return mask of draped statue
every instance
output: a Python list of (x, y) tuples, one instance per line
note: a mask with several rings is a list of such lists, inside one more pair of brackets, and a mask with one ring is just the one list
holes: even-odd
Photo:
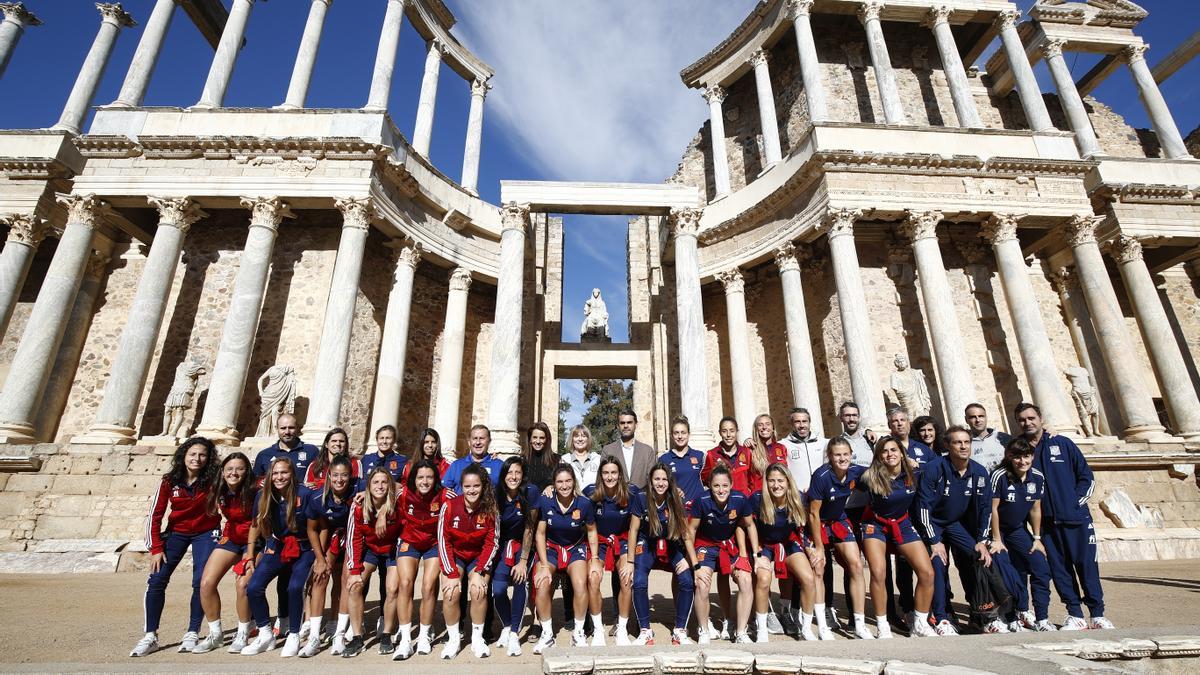
[(894, 392), (899, 406), (903, 408), (911, 418), (930, 414), (931, 402), (927, 383), (923, 373), (920, 369), (911, 368), (907, 357), (902, 354), (896, 354), (894, 364), (897, 370), (891, 375), (890, 385)]
[(283, 413), (293, 414), (296, 395), (296, 378), (294, 368), (288, 365), (277, 364), (266, 370), (257, 382), (261, 405), (259, 422), (255, 436), (269, 437), (274, 435), (278, 417)]
[(591, 295), (585, 303), (584, 308), (584, 318), (581, 328), (581, 340), (588, 341), (600, 341), (605, 342), (609, 341), (608, 314), (605, 302), (602, 298), (600, 289), (594, 288)]

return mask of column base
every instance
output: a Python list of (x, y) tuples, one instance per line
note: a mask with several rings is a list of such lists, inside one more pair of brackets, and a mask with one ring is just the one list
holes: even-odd
[(518, 432), (514, 430), (509, 430), (491, 429), (491, 441), (490, 452), (500, 457), (506, 457), (519, 455), (522, 449), (520, 443), (520, 438)]
[(10, 422), (8, 423), (0, 423), (0, 444), (21, 445), (25, 445), (37, 443), (36, 433), (33, 425), (21, 423)]
[(1157, 442), (1182, 442), (1182, 439), (1166, 433), (1164, 427), (1160, 425), (1143, 425), (1127, 427), (1121, 434), (1123, 440), (1130, 441)]
[(306, 428), (299, 436), (303, 442), (311, 444), (315, 446), (320, 447), (324, 441), (326, 434), (334, 427), (322, 425), (323, 426), (314, 426)]
[(85, 434), (71, 438), (69, 443), (79, 445), (132, 445), (136, 443), (136, 430), (129, 426), (106, 424), (93, 424)]
[(188, 108), (190, 110), (209, 110), (221, 107), (214, 103), (201, 101)]
[(136, 444), (140, 445), (156, 447), (171, 446), (178, 446), (188, 437), (180, 437), (165, 435), (157, 435), (155, 436), (146, 436), (137, 440)]
[(371, 105), (365, 105), (360, 110), (364, 112), (372, 112), (376, 113), (387, 112), (386, 107), (377, 106)]
[(197, 428), (195, 435), (207, 438), (215, 444), (236, 447), (240, 445), (241, 439), (240, 435), (233, 428), (227, 427), (206, 427), (202, 426)]
[(689, 445), (693, 448), (705, 452), (716, 445), (716, 438), (712, 432), (708, 430), (693, 430), (690, 435)]
[(286, 111), (292, 111), (301, 109), (301, 106), (293, 104), (283, 103), (272, 108), (273, 110)]

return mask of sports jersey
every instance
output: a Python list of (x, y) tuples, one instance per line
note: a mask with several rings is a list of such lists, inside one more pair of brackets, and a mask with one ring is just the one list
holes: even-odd
[(461, 489), (461, 478), (465, 469), (473, 464), (479, 464), (485, 469), (494, 488), (498, 485), (501, 471), (503, 467), (503, 461), (491, 456), (486, 456), (480, 460), (476, 460), (471, 454), (451, 462), (442, 479), (442, 483), (444, 487), (458, 493)]
[(383, 466), (398, 484), (404, 476), (408, 458), (392, 451), (382, 456), (377, 452), (371, 452), (359, 460), (360, 468), (358, 491), (362, 492), (367, 491), (366, 478), (376, 466)]
[(647, 524), (648, 517), (657, 517), (660, 524), (660, 536), (656, 539), (665, 539), (668, 530), (669, 514), (666, 500), (654, 509), (654, 514), (650, 516), (651, 495), (647, 492), (639, 492), (633, 500), (633, 506), (635, 510), (633, 514), (638, 516), (641, 522), (638, 533), (639, 540), (648, 541), (655, 539), (651, 534)]
[(683, 492), (685, 502), (690, 503), (696, 500), (705, 490), (701, 475), (705, 460), (704, 454), (699, 451), (689, 447), (681, 457), (673, 451), (668, 451), (659, 457), (658, 462), (670, 467), (678, 488)]
[(1011, 435), (988, 427), (984, 433), (977, 436), (973, 435), (971, 440), (972, 446), (972, 458), (979, 462), (990, 472), (996, 469), (1003, 460), (1005, 448), (1012, 439)]
[[(307, 488), (314, 490), (323, 490), (330, 466), (327, 466), (323, 469), (319, 469), (316, 463), (309, 465), (307, 469), (304, 473), (304, 483)], [(356, 490), (358, 485), (361, 481), (362, 474), (360, 462), (357, 458), (348, 458), (350, 462), (351, 479), (350, 482), (351, 490)]]
[(283, 457), (290, 459), (294, 467), (297, 477), (305, 476), (308, 466), (318, 457), (319, 449), (315, 446), (296, 439), (296, 446), (292, 448), (281, 445), (280, 441), (259, 451), (255, 458), (253, 470), (256, 477), (263, 478), (269, 471), (271, 465), (276, 458)]
[(538, 509), (541, 494), (533, 484), (526, 484), (523, 496), (523, 503), (510, 499), (506, 489), (501, 489), (497, 498), (500, 515), (500, 541), (520, 541), (526, 532), (529, 511)]
[(398, 496), (397, 504), (403, 521), (401, 540), (401, 547), (409, 546), (418, 550), (427, 550), (436, 545), (438, 520), (443, 504), (447, 497), (445, 490), (434, 490), (423, 496), (416, 492), (405, 489)]
[(546, 543), (564, 547), (572, 547), (585, 540), (587, 526), (595, 523), (595, 508), (591, 500), (577, 495), (566, 509), (561, 508), (556, 496), (541, 495), (538, 506), (541, 520), (546, 523)]
[(939, 458), (937, 454), (923, 442), (915, 439), (909, 439), (906, 453), (909, 458), (916, 462), (918, 466), (913, 470), (918, 478), (923, 470), (929, 462)]
[(222, 531), (222, 539), (237, 545), (244, 545), (248, 543), (248, 536), (252, 523), (253, 503), (245, 505), (232, 494), (226, 491), (219, 500), (219, 508), (225, 519)]
[[(307, 518), (305, 504), (311, 492), (302, 486), (297, 486), (297, 492), (293, 511), (294, 529), (287, 528), (287, 508), (277, 499), (272, 499), (269, 504), (269, 516), (272, 536), (281, 541), (287, 537), (296, 537), (302, 549), (309, 549), (307, 534)], [(260, 499), (256, 498), (252, 517), (257, 520), (259, 512)]]
[(828, 465), (823, 465), (815, 471), (811, 479), (808, 494), (808, 500), (821, 500), (820, 517), (823, 521), (835, 520), (844, 513), (848, 499), (854, 491), (865, 470), (862, 466), (851, 464), (848, 468), (846, 476), (842, 480), (838, 480), (832, 468)]
[(953, 466), (951, 458), (942, 457), (926, 466), (920, 481), (918, 504), (918, 520), (923, 536), (929, 544), (940, 543), (942, 529), (950, 523), (961, 522), (977, 541), (983, 541), (990, 537), (991, 497), (989, 477), (983, 466), (973, 460), (968, 460), (967, 466), (961, 475)]
[(634, 486), (628, 485), (628, 497), (626, 505), (622, 507), (611, 498), (606, 498), (597, 502), (593, 497), (597, 486), (590, 486), (584, 491), (584, 495), (594, 506), (594, 519), (599, 537), (608, 537), (625, 535), (629, 532), (631, 516), (635, 513), (639, 490)]
[(707, 451), (701, 473), (701, 479), (706, 486), (710, 483), (712, 473), (718, 464), (723, 463), (730, 469), (733, 490), (745, 494), (752, 492), (750, 485), (750, 475), (753, 470), (750, 449), (740, 445), (735, 445), (732, 453), (727, 452), (723, 445), (719, 445)]
[(452, 579), (459, 578), (458, 561), (464, 561), (470, 566), (468, 570), (487, 575), (498, 544), (498, 520), (490, 514), (469, 511), (465, 497), (455, 496), (445, 501), (438, 519), (437, 542), (442, 573)]
[(867, 494), (869, 499), (868, 507), (873, 515), (880, 518), (891, 520), (901, 519), (907, 516), (909, 509), (917, 495), (917, 485), (909, 482), (905, 473), (903, 471), (892, 480), (891, 489), (888, 495), (878, 495), (868, 489), (866, 483), (860, 480), (854, 488)]
[(762, 516), (763, 493), (759, 490), (750, 497), (748, 508), (754, 520), (759, 542), (762, 546), (771, 545), (797, 539), (803, 536), (803, 526), (794, 524), (788, 517), (788, 511), (786, 507), (776, 507), (772, 522), (764, 522)]
[(164, 478), (153, 496), (146, 527), (146, 546), (153, 555), (163, 553), (165, 549), (162, 524), (163, 519), (169, 504), (171, 513), (167, 516), (166, 531), (187, 534), (195, 534), (211, 530), (217, 530), (221, 524), (220, 516), (209, 513), (207, 503), (209, 492), (209, 486), (198, 479), (190, 485), (172, 484), (169, 479)]
[(806, 438), (801, 438), (793, 432), (779, 441), (787, 450), (787, 465), (795, 483), (802, 496), (806, 497), (812, 475), (820, 467), (826, 463), (826, 449), (828, 441), (822, 438), (813, 436)]
[(1042, 499), (1045, 491), (1045, 478), (1038, 469), (1030, 468), (1023, 481), (1014, 480), (1005, 469), (999, 468), (991, 473), (991, 486), (992, 498), (1000, 500), (998, 507), (999, 527), (1003, 533), (1023, 528), (1034, 505)]
[(323, 520), (328, 528), (334, 531), (346, 529), (354, 495), (353, 490), (348, 490), (341, 503), (331, 494), (327, 500), (324, 490), (312, 490), (305, 501), (305, 519), (310, 520)]
[(396, 546), (403, 523), (403, 519), (399, 511), (399, 503), (394, 505), (391, 516), (386, 521), (384, 533), (381, 537), (377, 532), (375, 518), (367, 518), (366, 504), (355, 504), (348, 520), (347, 543), (347, 563), (351, 574), (361, 574), (364, 568), (363, 563), (366, 550), (381, 555), (389, 554)]
[[(408, 461), (403, 465), (401, 475), (397, 482), (401, 485), (406, 485), (411, 471), (415, 465), (417, 461)], [(445, 476), (451, 464), (443, 457), (438, 457), (436, 463), (438, 477), (441, 481)]]
[(732, 490), (724, 506), (717, 505), (715, 497), (710, 493), (704, 494), (689, 507), (689, 517), (699, 520), (696, 536), (697, 545), (720, 543), (733, 538), (743, 518), (750, 515), (749, 500), (741, 493)]

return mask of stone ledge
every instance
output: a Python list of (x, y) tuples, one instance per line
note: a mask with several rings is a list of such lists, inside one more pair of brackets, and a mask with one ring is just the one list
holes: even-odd
[(1098, 528), (1096, 532), (1098, 545), (1098, 558), (1100, 562), (1166, 560), (1200, 558), (1200, 528), (1167, 528), (1161, 529), (1139, 528)]

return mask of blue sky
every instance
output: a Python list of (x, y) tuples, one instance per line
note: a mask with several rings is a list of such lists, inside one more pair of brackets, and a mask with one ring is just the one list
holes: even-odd
[[(671, 175), (688, 141), (707, 117), (707, 107), (697, 92), (682, 87), (678, 71), (723, 39), (752, 9), (755, 0), (575, 0), (445, 0), (460, 21), (453, 32), (497, 71), (486, 108), (479, 188), (484, 199), (496, 203), (501, 179), (660, 181)], [(0, 83), (0, 128), (36, 128), (54, 125), (100, 21), (92, 0), (25, 0), (46, 25), (26, 30)], [(571, 341), (582, 319), (582, 305), (593, 287), (600, 286), (607, 301), (614, 340), (627, 340), (624, 218), (567, 217), (565, 227), (564, 334)], [(365, 103), (377, 39), (386, 3), (382, 0), (337, 0), (329, 12), (308, 101), (309, 107), (356, 108)], [(225, 104), (236, 107), (271, 107), (283, 101), (309, 4), (307, 0), (256, 2)], [(146, 105), (189, 106), (198, 100), (213, 51), (179, 9), (147, 96)], [(469, 84), (445, 67), (441, 75), (430, 158), (448, 176), (459, 177), (469, 102)], [(1190, 0), (1143, 0), (1150, 15), (1137, 30), (1152, 47), (1147, 58), (1152, 66), (1200, 26), (1200, 4)], [(390, 102), (391, 116), (405, 136), (411, 136), (424, 60), (424, 44), (406, 21), (401, 38)], [(1184, 135), (1200, 124), (1200, 62), (1192, 62), (1163, 85), (1163, 92)], [(1093, 93), (1137, 127), (1150, 126), (1127, 71), (1121, 68)], [(141, 26), (122, 32), (96, 98), (97, 105), (115, 99), (141, 32)], [(148, 18), (154, 0), (126, 0), (122, 5), (142, 24)], [(1068, 56), (1077, 78), (1091, 68), (1096, 57)], [(577, 400), (571, 422), (582, 412), (576, 383), (565, 383), (563, 391)], [(1043, 66), (1038, 73), (1044, 92), (1054, 88)], [(1033, 0), (1017, 0), (1027, 10)]]

